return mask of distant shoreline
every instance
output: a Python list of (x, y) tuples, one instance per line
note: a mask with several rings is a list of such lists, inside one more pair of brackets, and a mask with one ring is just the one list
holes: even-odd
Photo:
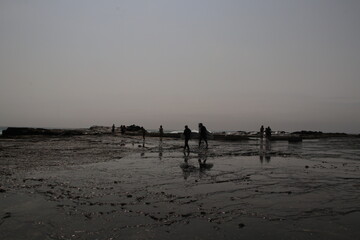
[[(89, 128), (64, 128), (60, 129), (52, 128), (39, 128), (17, 127), (0, 128), (2, 131), (2, 137), (31, 136), (65, 136), (88, 135), (120, 134), (120, 129), (116, 128), (113, 134), (110, 127), (104, 126), (93, 126)], [(347, 137), (360, 137), (360, 134), (334, 133), (324, 133), (320, 131), (307, 131), (303, 130), (290, 133), (282, 131), (274, 131), (271, 140), (282, 140), (289, 141), (295, 137), (300, 141), (303, 139), (317, 139), (324, 138)], [(251, 138), (260, 138), (259, 132), (231, 131), (222, 131), (220, 132), (215, 132), (211, 133), (211, 139), (218, 140), (226, 140), (230, 141), (247, 140)], [(132, 127), (131, 130), (126, 131), (125, 135), (139, 136), (143, 134), (137, 129), (138, 126), (133, 125), (128, 127), (128, 128)], [(182, 131), (173, 131), (171, 132), (165, 132), (163, 137), (174, 138), (182, 138)], [(147, 133), (147, 137), (160, 137), (160, 134), (155, 130)], [(197, 138), (197, 133), (194, 133), (194, 138)]]

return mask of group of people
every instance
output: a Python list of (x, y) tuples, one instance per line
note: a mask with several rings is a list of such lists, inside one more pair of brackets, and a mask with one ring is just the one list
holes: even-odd
[[(201, 123), (200, 122), (198, 126), (199, 128), (199, 148), (201, 145), (202, 141), (204, 141), (206, 145), (206, 148), (208, 148), (207, 136), (208, 132), (205, 126)], [(188, 142), (191, 138), (191, 133), (192, 133), (190, 129), (189, 129), (187, 125), (186, 125), (183, 133), (185, 141), (184, 150), (186, 150), (190, 151), (190, 148)]]
[[(199, 147), (200, 147), (202, 142), (204, 141), (206, 148), (208, 148), (208, 144), (207, 137), (208, 132), (205, 126), (201, 123), (200, 122), (198, 126), (199, 128)], [(188, 143), (191, 138), (192, 133), (187, 124), (183, 132), (183, 134), (185, 141), (184, 150), (186, 150), (190, 151), (190, 148)], [(164, 130), (162, 125), (160, 125), (159, 130), (159, 135), (161, 142), (164, 135)], [(143, 139), (145, 139), (145, 135), (146, 131), (143, 127), (141, 127), (143, 135)]]
[[(121, 134), (125, 134), (126, 128), (126, 126), (125, 125), (121, 125), (120, 128), (120, 130)], [(115, 128), (116, 130), (115, 125), (114, 123), (112, 126), (111, 132), (113, 133), (111, 134), (115, 134)]]
[[(199, 129), (198, 136), (199, 140), (198, 145), (200, 147), (202, 142), (206, 143), (205, 144), (205, 147), (208, 148), (208, 142), (207, 140), (208, 132), (205, 126), (201, 123), (198, 124)], [(188, 143), (191, 138), (192, 133), (188, 125), (185, 125), (185, 128), (183, 132), (184, 140), (185, 140), (184, 149), (190, 151), (189, 143)], [(269, 125), (265, 130), (263, 124), (260, 128), (260, 137), (261, 139), (265, 136), (266, 139), (270, 139), (272, 131)], [(159, 131), (160, 140), (162, 140), (163, 136), (164, 136), (164, 130), (162, 126), (160, 124)], [(120, 125), (121, 134), (124, 134), (126, 130), (126, 126), (124, 125)], [(142, 127), (141, 126), (142, 137), (143, 135), (143, 140), (145, 140), (145, 136), (147, 131)], [(112, 133), (115, 133), (115, 126), (113, 123), (112, 129)]]
[(263, 138), (265, 133), (265, 138), (268, 139), (272, 138), (271, 137), (272, 131), (269, 125), (264, 131), (264, 126), (262, 125), (260, 129), (260, 138)]

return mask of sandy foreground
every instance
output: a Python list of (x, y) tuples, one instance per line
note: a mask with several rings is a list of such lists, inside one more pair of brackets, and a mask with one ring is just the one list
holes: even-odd
[[(266, 144), (257, 140), (238, 142), (223, 142), (211, 141), (209, 149), (198, 148), (195, 140), (191, 142), (192, 151), (188, 154), (182, 150), (183, 140), (148, 138), (144, 146), (141, 137), (103, 135), (99, 136), (0, 138), (0, 240), (13, 239), (359, 239), (360, 233), (360, 153), (357, 149), (346, 151), (346, 147), (334, 148), (336, 142), (325, 143), (312, 141), (292, 145), (286, 142)], [(350, 147), (345, 142), (338, 143)]]

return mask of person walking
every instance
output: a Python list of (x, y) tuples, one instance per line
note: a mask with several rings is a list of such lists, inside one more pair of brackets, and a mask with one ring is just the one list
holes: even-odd
[(260, 138), (262, 139), (264, 135), (264, 126), (262, 125), (260, 129)]
[(143, 139), (145, 142), (145, 139), (146, 131), (144, 127), (141, 127), (142, 137), (143, 135)]
[(268, 126), (265, 131), (265, 133), (266, 139), (270, 140), (271, 138), (272, 131), (270, 127), (271, 126)]
[(162, 125), (160, 125), (159, 132), (160, 139), (161, 141), (164, 133)]
[(201, 123), (199, 123), (199, 148), (203, 139), (206, 144), (206, 148), (208, 148), (207, 135), (207, 130), (205, 126)]
[(185, 151), (187, 149), (189, 152), (190, 150), (188, 143), (189, 139), (190, 141), (191, 135), (191, 131), (186, 124), (183, 134), (184, 134), (185, 143), (184, 148)]
[(111, 129), (113, 135), (114, 133), (115, 135), (115, 124), (112, 125), (112, 131)]

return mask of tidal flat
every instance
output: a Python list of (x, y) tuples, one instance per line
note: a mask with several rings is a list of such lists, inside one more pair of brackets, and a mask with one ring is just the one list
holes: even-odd
[(145, 142), (139, 136), (115, 135), (85, 135), (65, 137), (48, 137), (40, 136), (0, 138), (0, 239), (211, 239), (357, 239), (360, 235), (360, 138), (336, 138), (305, 140), (299, 143), (277, 142), (268, 142), (257, 139), (235, 142), (209, 141), (209, 149), (198, 148), (196, 139), (190, 142), (191, 152), (183, 152), (183, 139), (147, 138)]

